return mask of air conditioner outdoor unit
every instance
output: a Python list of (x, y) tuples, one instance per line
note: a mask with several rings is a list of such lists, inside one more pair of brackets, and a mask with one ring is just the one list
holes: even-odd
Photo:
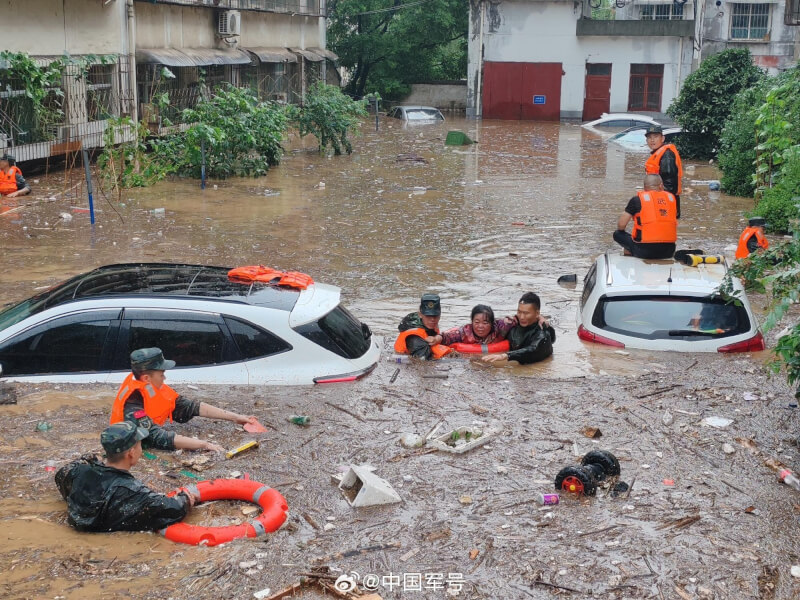
[(224, 37), (239, 36), (241, 31), (241, 17), (239, 11), (229, 10), (221, 11), (218, 16), (218, 35)]

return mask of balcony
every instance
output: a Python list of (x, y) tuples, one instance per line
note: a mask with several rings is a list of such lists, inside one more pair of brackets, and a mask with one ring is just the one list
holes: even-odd
[(149, 3), (156, 4), (164, 4), (248, 11), (271, 12), (295, 15), (326, 16), (324, 8), (324, 0), (145, 0)]
[(584, 36), (633, 37), (637, 36), (648, 37), (692, 37), (694, 33), (694, 20), (598, 20), (583, 18), (577, 21), (576, 36)]

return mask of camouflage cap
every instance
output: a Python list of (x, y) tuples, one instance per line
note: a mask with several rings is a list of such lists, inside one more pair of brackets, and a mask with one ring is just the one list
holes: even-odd
[(663, 129), (661, 125), (656, 124), (652, 124), (648, 126), (646, 130), (645, 135), (654, 134), (663, 134)]
[(131, 448), (139, 441), (150, 435), (148, 430), (137, 426), (129, 421), (123, 421), (114, 424), (105, 429), (101, 435), (101, 443), (107, 454), (117, 454), (125, 451)]
[(165, 359), (161, 348), (142, 348), (133, 351), (130, 356), (131, 362), (131, 367), (133, 371), (139, 373), (151, 370), (165, 370), (174, 368), (176, 365), (175, 361)]
[(419, 310), (420, 314), (427, 316), (437, 316), (441, 315), (440, 297), (437, 294), (427, 293), (422, 295)]

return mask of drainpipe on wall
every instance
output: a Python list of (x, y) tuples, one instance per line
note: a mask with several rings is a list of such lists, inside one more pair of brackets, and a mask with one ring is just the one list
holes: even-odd
[(682, 63), (683, 57), (684, 40), (684, 36), (681, 36), (680, 38), (677, 71), (676, 83), (675, 88), (675, 98), (677, 98), (679, 94), (681, 86)]
[(700, 65), (703, 40), (703, 26), (706, 4), (706, 0), (695, 0), (695, 28), (693, 44), (693, 57), (692, 70), (696, 70)]
[(480, 0), (480, 15), (479, 38), (479, 55), (477, 81), (476, 101), (475, 112), (475, 117), (479, 119), (482, 118), (482, 80), (484, 55), (483, 48), (483, 35), (485, 8), (485, 4), (484, 0)]
[(129, 85), (130, 109), (131, 118), (134, 122), (138, 122), (138, 110), (135, 53), (136, 44), (135, 33), (136, 35), (134, 0), (126, 0), (127, 16), (127, 24), (129, 73), (128, 78)]

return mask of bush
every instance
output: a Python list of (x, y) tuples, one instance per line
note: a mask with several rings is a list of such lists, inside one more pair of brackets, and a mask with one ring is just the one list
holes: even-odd
[(798, 211), (796, 206), (800, 192), (800, 150), (796, 147), (786, 153), (786, 159), (783, 164), (783, 168), (775, 186), (764, 190), (763, 195), (751, 216), (756, 215), (764, 217), (767, 221), (770, 231), (783, 233), (790, 231), (792, 219), (796, 218)]
[(302, 108), (290, 107), (291, 121), (297, 125), (301, 137), (312, 133), (319, 141), (320, 152), (331, 145), (336, 155), (340, 155), (343, 148), (349, 155), (352, 151), (352, 145), (347, 137), (349, 132), (356, 131), (361, 119), (367, 115), (366, 100), (355, 101), (341, 92), (340, 88), (317, 81), (308, 91)]
[(741, 91), (734, 100), (730, 116), (726, 122), (720, 140), (720, 147), (718, 156), (719, 166), (722, 171), (721, 185), (729, 195), (752, 197), (755, 190), (754, 182), (757, 136), (755, 123), (761, 106), (765, 100), (768, 87), (772, 84), (772, 79), (766, 79), (754, 86)]
[(714, 156), (719, 148), (719, 141), (725, 122), (729, 117), (735, 96), (742, 90), (750, 87), (764, 77), (764, 73), (754, 65), (748, 49), (728, 49), (703, 61), (698, 69), (687, 77), (679, 94), (667, 110), (667, 114), (678, 122), (686, 133), (678, 138), (677, 147), (683, 158), (707, 159)]
[(183, 133), (174, 134), (155, 147), (157, 152), (178, 161), (180, 173), (200, 178), (202, 159), (201, 147), (205, 142), (206, 172), (210, 178), (226, 178), (232, 176), (263, 176), (271, 166), (279, 163), (282, 152), (281, 144), (287, 128), (286, 109), (276, 103), (260, 102), (250, 89), (228, 86), (217, 89), (211, 98), (202, 100), (192, 109), (185, 110), (182, 117), (185, 122), (194, 123)]

